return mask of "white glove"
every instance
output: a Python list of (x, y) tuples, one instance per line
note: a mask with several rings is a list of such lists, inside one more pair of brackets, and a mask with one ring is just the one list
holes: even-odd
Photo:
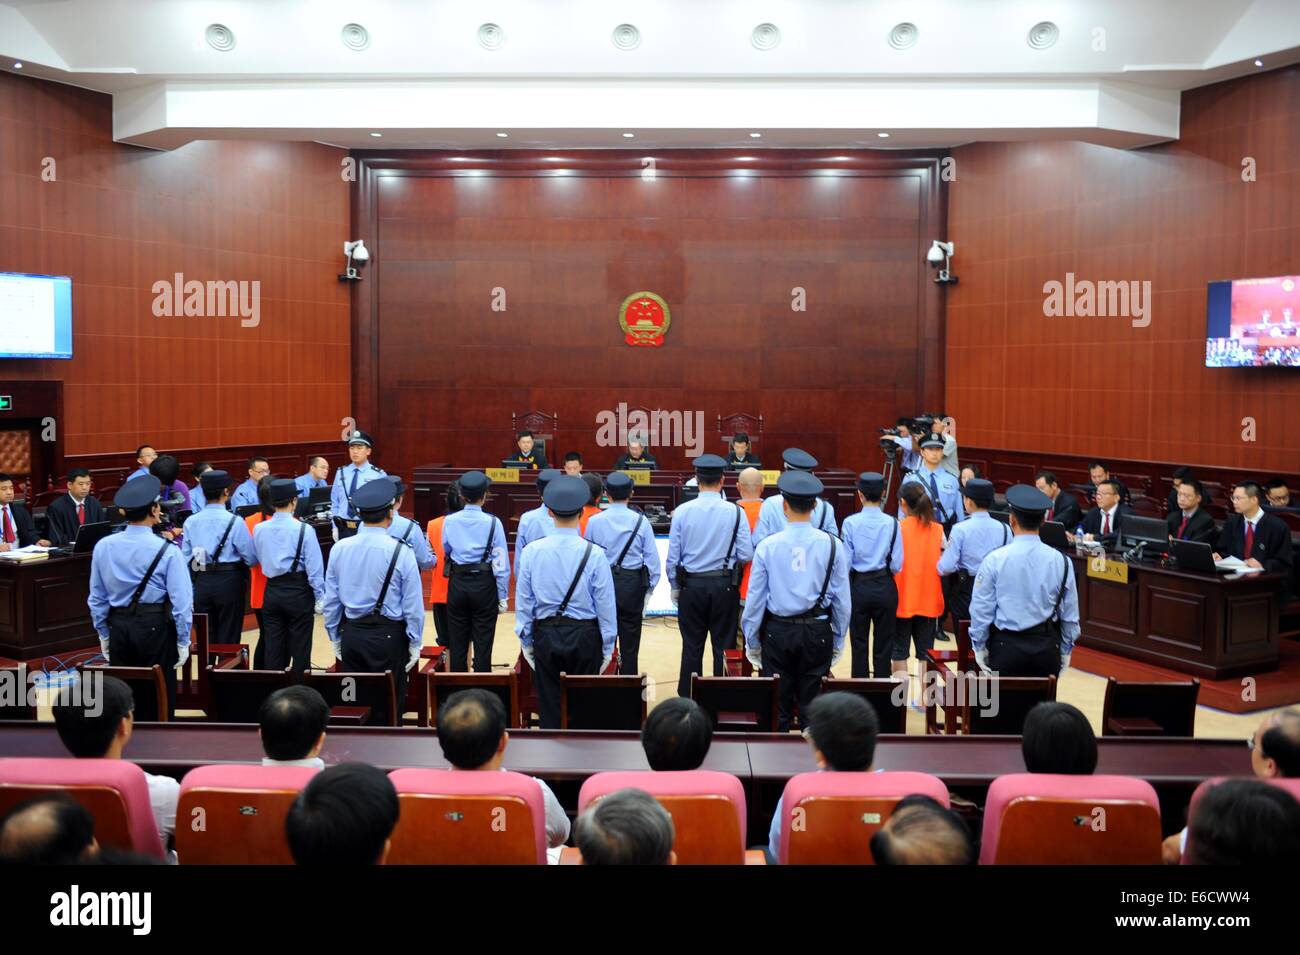
[(501, 599), (498, 604), (498, 609), (499, 613), (508, 613), (508, 599)]
[(836, 666), (843, 657), (845, 650), (846, 642), (842, 642), (838, 648), (839, 649), (834, 650), (831, 662), (832, 667)]
[(985, 673), (992, 673), (989, 663), (989, 657), (987, 648), (975, 650), (974, 654), (978, 667)]
[(176, 668), (183, 668), (189, 660), (190, 654), (190, 648), (188, 644), (183, 645), (178, 645), (178, 659), (175, 665)]
[(313, 611), (315, 615), (323, 615), (323, 600), (317, 600), (314, 605), (314, 611)]
[(341, 662), (342, 656), (342, 650), (341, 641), (332, 640), (331, 645), (334, 656), (337, 661)]
[(105, 663), (109, 663), (109, 639), (100, 636), (99, 641), (102, 656), (103, 656)]
[(406, 668), (409, 671), (417, 665), (420, 657), (421, 649), (421, 645), (411, 645)]
[(652, 598), (652, 593), (649, 591), (647, 591), (643, 602), (643, 615), (647, 612)]
[(745, 653), (748, 660), (756, 671), (762, 671), (761, 647), (752, 647), (746, 644)]
[(1061, 667), (1060, 672), (1062, 676), (1070, 666), (1071, 654), (1068, 653), (1061, 656)]
[(608, 668), (612, 659), (612, 654), (603, 657), (598, 674), (604, 674)]
[(536, 666), (534, 656), (534, 648), (530, 645), (525, 646), (521, 646), (521, 652), (531, 669), (536, 670)]
[(679, 604), (680, 588), (675, 588), (670, 591), (671, 600), (675, 608)]

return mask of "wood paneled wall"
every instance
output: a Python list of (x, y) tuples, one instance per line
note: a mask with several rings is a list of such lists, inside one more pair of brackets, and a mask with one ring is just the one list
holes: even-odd
[[(1300, 70), (1289, 68), (1184, 93), (1179, 141), (1130, 152), (1071, 142), (981, 143), (954, 149), (956, 179), (950, 186), (950, 235), (958, 247), (953, 269), (961, 278), (947, 299), (947, 411), (957, 419), (959, 439), (965, 445), (1291, 473), (1300, 471), (1300, 370), (1205, 368), (1206, 291), (1211, 280), (1300, 273)], [(1150, 281), (1150, 325), (1135, 328), (1128, 317), (1044, 317), (1044, 283), (1065, 280), (1067, 272), (1091, 281)], [(1256, 441), (1242, 440), (1246, 417), (1254, 420)], [(1242, 181), (1246, 160), (1252, 160), (1256, 181)]]
[[(781, 448), (799, 444), (830, 465), (865, 466), (879, 461), (874, 439), (863, 445), (863, 432), (942, 401), (941, 303), (923, 253), (943, 229), (944, 207), (935, 154), (679, 151), (656, 156), (655, 179), (644, 178), (641, 153), (591, 151), (582, 153), (363, 153), (353, 217), (374, 255), (356, 292), (355, 417), (378, 437), (375, 460), (391, 472), (438, 459), (460, 467), (494, 465), (512, 449), (511, 412), (535, 409), (559, 414), (558, 454), (579, 449), (592, 469), (608, 470), (620, 449), (597, 446), (597, 413), (627, 405), (703, 414), (707, 451), (717, 451), (716, 416), (738, 411), (764, 415), (763, 459), (778, 467)], [(626, 346), (617, 315), (624, 297), (645, 289), (668, 301), (673, 319), (663, 347)], [(682, 447), (654, 449), (663, 467), (686, 465)], [(792, 310), (792, 289), (806, 293), (806, 311)], [(505, 295), (505, 311), (493, 311), (495, 289)]]
[[(71, 361), (0, 361), (0, 379), (63, 379), (66, 419), (60, 423), (66, 455), (121, 454), (127, 464), (142, 441), (162, 449), (254, 445), (321, 440), (334, 449), (349, 402), (351, 357), (348, 289), (337, 280), (349, 227), (349, 187), (342, 174), (343, 151), (312, 143), (199, 141), (168, 153), (112, 143), (112, 103), (107, 95), (6, 73), (0, 75), (0, 271), (69, 275), (73, 279), (74, 357)], [(259, 324), (246, 328), (238, 317), (155, 317), (153, 283), (173, 280), (177, 272), (188, 280), (260, 281)], [(53, 182), (41, 177), (52, 167)]]

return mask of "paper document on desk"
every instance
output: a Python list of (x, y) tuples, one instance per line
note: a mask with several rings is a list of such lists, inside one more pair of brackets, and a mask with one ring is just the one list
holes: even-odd
[(12, 561), (23, 561), (46, 558), (51, 548), (34, 545), (0, 552), (0, 558)]
[(1216, 569), (1231, 572), (1237, 574), (1252, 574), (1262, 572), (1262, 568), (1249, 566), (1242, 560), (1238, 558), (1229, 556), (1215, 562)]

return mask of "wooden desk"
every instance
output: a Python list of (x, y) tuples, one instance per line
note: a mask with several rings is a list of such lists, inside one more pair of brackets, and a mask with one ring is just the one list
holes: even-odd
[(52, 557), (42, 560), (20, 563), (0, 560), (0, 655), (19, 660), (33, 660), (44, 656), (98, 645), (88, 606), (91, 555), (83, 554)]
[(1129, 564), (1127, 584), (1088, 577), (1088, 559), (1071, 553), (1079, 590), (1082, 646), (1098, 649), (1185, 672), (1203, 679), (1219, 680), (1277, 669), (1279, 659), (1278, 610), (1280, 574), (1260, 574), (1229, 580), (1219, 575), (1182, 571), (1142, 562)]

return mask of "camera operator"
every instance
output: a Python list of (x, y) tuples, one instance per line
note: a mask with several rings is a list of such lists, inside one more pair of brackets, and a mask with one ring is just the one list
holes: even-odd
[(904, 472), (909, 472), (920, 466), (922, 460), (916, 442), (916, 435), (927, 433), (915, 429), (918, 423), (913, 419), (905, 417), (900, 417), (894, 429), (880, 428), (880, 434), (889, 436), (881, 439), (882, 447), (887, 440), (891, 440), (902, 449), (901, 465)]

